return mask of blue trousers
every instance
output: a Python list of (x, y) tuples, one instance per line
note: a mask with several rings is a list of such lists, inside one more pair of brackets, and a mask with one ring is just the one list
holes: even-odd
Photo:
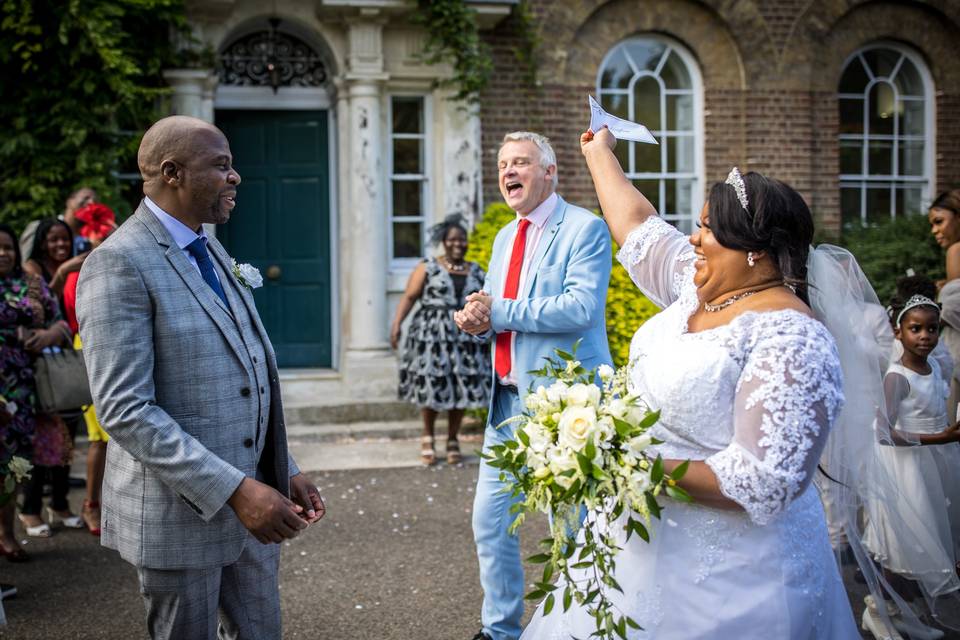
[[(517, 499), (502, 491), (506, 485), (499, 478), (500, 471), (481, 461), (473, 511), (473, 529), (479, 563), (480, 579), (484, 594), (481, 618), (484, 632), (494, 640), (517, 640), (521, 633), (521, 619), (523, 614), (524, 578), (518, 537), (507, 532), (515, 516), (509, 510)], [(515, 424), (497, 427), (502, 421), (523, 412), (517, 391), (495, 384), (492, 408), (485, 431), (483, 448), (486, 453), (491, 447), (513, 437)]]

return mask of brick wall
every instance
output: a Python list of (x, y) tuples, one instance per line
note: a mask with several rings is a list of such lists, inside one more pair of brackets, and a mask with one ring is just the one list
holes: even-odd
[(586, 95), (594, 92), (595, 76), (603, 54), (623, 39), (637, 33), (654, 32), (670, 36), (689, 49), (699, 63), (704, 85), (704, 117), (705, 189), (724, 177), (734, 163), (745, 170), (758, 170), (794, 185), (806, 198), (825, 233), (837, 234), (840, 226), (839, 206), (836, 84), (844, 61), (852, 52), (873, 41), (893, 38), (916, 49), (927, 61), (936, 86), (936, 190), (960, 185), (960, 66), (954, 63), (960, 56), (960, 6), (934, 2), (823, 0), (812, 10), (805, 0), (703, 0), (645, 0), (641, 3), (622, 0), (532, 0), (532, 8), (542, 42), (538, 54), (539, 94), (526, 87), (512, 50), (519, 44), (515, 24), (509, 19), (483, 35), (494, 51), (496, 73), (482, 100), (481, 120), (484, 155), (484, 202), (499, 201), (495, 157), (503, 132), (530, 128), (550, 136), (559, 157), (561, 194), (582, 206), (596, 207), (596, 198), (578, 147), (579, 135), (588, 122)]

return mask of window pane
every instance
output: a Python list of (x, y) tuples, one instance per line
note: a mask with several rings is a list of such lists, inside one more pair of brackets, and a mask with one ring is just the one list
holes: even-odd
[(897, 175), (922, 176), (924, 172), (923, 152), (924, 146), (921, 141), (901, 141), (899, 144), (899, 171)]
[(422, 256), (422, 244), (421, 223), (417, 222), (399, 222), (393, 224), (393, 254), (394, 258), (414, 258)]
[[(635, 165), (634, 172), (639, 173), (659, 173), (663, 170), (661, 162), (661, 146), (643, 143), (631, 143), (634, 149)], [(661, 145), (665, 142), (662, 137), (658, 137), (658, 141)]]
[(911, 215), (923, 212), (921, 206), (922, 188), (910, 186), (908, 187), (898, 187), (896, 191), (896, 211), (897, 215)]
[(913, 63), (908, 58), (904, 60), (895, 78), (896, 84), (901, 95), (923, 97), (924, 95), (924, 89), (920, 74)]
[(634, 85), (634, 112), (635, 120), (643, 124), (653, 131), (662, 129), (660, 106), (660, 85), (656, 79), (650, 76), (639, 79)]
[(891, 190), (889, 185), (878, 186), (874, 187), (868, 186), (866, 193), (866, 210), (867, 222), (871, 225), (884, 222), (890, 219)]
[(882, 140), (881, 141), (871, 140), (868, 146), (868, 175), (891, 175), (893, 169), (892, 160), (893, 142)]
[(901, 102), (901, 112), (900, 133), (907, 135), (924, 135), (924, 102), (917, 100), (906, 100)]
[(394, 163), (393, 172), (396, 174), (422, 174), (421, 149), (421, 140), (417, 139), (396, 139), (393, 141), (394, 147)]
[(692, 188), (693, 180), (681, 179), (672, 180), (668, 179), (664, 181), (665, 183), (665, 197), (664, 214), (674, 214), (686, 217), (693, 215), (692, 208)]
[(422, 114), (423, 114), (423, 99), (419, 97), (393, 97), (392, 102), (393, 133), (419, 133), (423, 132)]
[(633, 75), (633, 71), (623, 53), (623, 49), (617, 49), (613, 55), (608, 59), (603, 68), (601, 75), (600, 86), (606, 88), (627, 88)]
[(395, 180), (392, 185), (393, 201), (393, 216), (420, 216), (422, 213), (421, 205), (422, 191), (422, 182), (418, 181), (407, 181)]
[(684, 136), (682, 137), (672, 137), (666, 138), (667, 144), (667, 171), (671, 173), (678, 172), (691, 172), (694, 167), (694, 140), (692, 136)]
[(846, 230), (859, 228), (862, 226), (861, 219), (861, 189), (858, 187), (841, 187), (841, 213), (843, 229)]
[(659, 180), (655, 179), (649, 179), (647, 180), (634, 180), (632, 181), (634, 185), (650, 202), (658, 212), (661, 212), (661, 208), (659, 200)]
[(693, 95), (666, 95), (667, 105), (667, 129), (675, 131), (693, 131)]
[(869, 78), (861, 63), (859, 56), (855, 56), (850, 62), (844, 71), (839, 84), (839, 93), (862, 93), (865, 89), (869, 81)]
[(652, 40), (633, 40), (625, 44), (626, 50), (638, 69), (639, 70), (655, 71), (666, 49), (665, 45), (659, 42)]
[(839, 99), (840, 124), (839, 131), (842, 134), (863, 134), (863, 99)]
[(893, 134), (893, 126), (895, 111), (894, 92), (892, 86), (882, 81), (871, 88), (869, 96), (869, 134)]
[(889, 77), (895, 67), (901, 56), (899, 52), (888, 49), (872, 49), (861, 54), (876, 77)]
[(858, 140), (840, 140), (840, 174), (856, 174), (858, 175), (862, 173), (862, 142)]
[(661, 71), (660, 75), (667, 89), (688, 89), (692, 86), (689, 74), (683, 61), (675, 52), (671, 52), (664, 66)]

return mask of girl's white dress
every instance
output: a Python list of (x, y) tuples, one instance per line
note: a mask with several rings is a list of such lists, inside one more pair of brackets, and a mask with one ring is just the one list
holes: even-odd
[[(704, 460), (715, 473), (723, 493), (744, 509), (722, 510), (668, 501), (661, 521), (654, 520), (649, 545), (634, 535), (628, 542), (621, 533), (615, 578), (625, 591), (612, 599), (644, 629), (630, 632), (631, 639), (765, 638), (822, 640), (860, 638), (828, 541), (823, 508), (811, 481), (831, 426), (843, 400), (841, 371), (834, 341), (824, 325), (794, 310), (742, 314), (728, 325), (696, 333), (688, 333), (687, 320), (697, 307), (692, 248), (686, 237), (659, 217), (651, 217), (631, 233), (617, 256), (639, 288), (664, 310), (638, 329), (631, 344), (631, 387), (651, 408), (662, 410), (654, 435), (665, 443), (658, 448), (664, 458)], [(560, 606), (544, 617), (542, 605), (523, 634), (523, 639), (554, 640), (589, 637), (595, 623), (586, 610), (574, 604), (565, 615)]]
[[(880, 463), (899, 491), (895, 500), (871, 501), (868, 506), (868, 521), (863, 541), (881, 564), (893, 572), (917, 580), (929, 596), (935, 597), (960, 589), (960, 581), (955, 570), (960, 541), (960, 443), (951, 443), (946, 445), (876, 446)], [(949, 392), (949, 383), (936, 359), (928, 358), (932, 371), (927, 376), (917, 373), (897, 362), (891, 364), (886, 374), (888, 385), (892, 376), (900, 376), (909, 386), (909, 392), (888, 418), (900, 432), (930, 434), (942, 431), (948, 424), (946, 400)]]

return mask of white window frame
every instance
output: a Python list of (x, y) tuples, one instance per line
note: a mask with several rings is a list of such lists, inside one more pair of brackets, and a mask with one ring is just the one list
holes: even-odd
[[(633, 88), (636, 82), (642, 77), (653, 77), (660, 85), (660, 114), (667, 114), (667, 95), (693, 95), (693, 129), (691, 133), (660, 128), (660, 123), (655, 127), (649, 127), (651, 133), (661, 141), (660, 156), (661, 172), (637, 172), (629, 171), (635, 164), (634, 145), (629, 145), (629, 166), (623, 168), (627, 178), (631, 180), (659, 180), (658, 201), (662, 207), (666, 200), (666, 185), (664, 180), (691, 180), (690, 195), (691, 210), (686, 214), (680, 212), (668, 214), (659, 212), (664, 219), (674, 224), (686, 222), (687, 226), (679, 225), (682, 230), (689, 231), (698, 219), (705, 199), (704, 103), (702, 74), (696, 59), (685, 47), (675, 40), (656, 34), (641, 34), (620, 41), (605, 54), (596, 76), (596, 89), (598, 101), (605, 95), (623, 95), (627, 96), (629, 113), (634, 114)], [(623, 53), (634, 72), (627, 89), (604, 89), (601, 84), (602, 74), (611, 58), (629, 43), (639, 41), (653, 41), (668, 47), (656, 70), (652, 72), (638, 69), (627, 51)], [(667, 137), (690, 137), (694, 139), (693, 170), (686, 172), (669, 172), (665, 170), (667, 165)], [(667, 89), (660, 77), (660, 73), (671, 51), (675, 52), (685, 66), (691, 80), (690, 90)]]
[[(432, 172), (432, 100), (429, 94), (418, 92), (392, 92), (387, 95), (388, 152), (387, 157), (388, 188), (386, 193), (387, 213), (387, 234), (390, 271), (409, 271), (427, 255), (429, 249), (425, 233), (432, 216), (431, 176)], [(423, 128), (420, 134), (398, 133), (393, 132), (393, 98), (418, 98), (422, 100), (423, 110)], [(421, 140), (422, 174), (394, 174), (394, 141), (399, 139), (417, 139)], [(393, 186), (395, 181), (421, 181), (421, 210), (419, 216), (403, 215), (394, 217)], [(421, 256), (400, 258), (394, 256), (394, 223), (416, 222), (421, 224)]]
[[(837, 93), (838, 104), (840, 99), (858, 99), (863, 101), (863, 134), (837, 134), (838, 153), (843, 140), (852, 140), (862, 144), (861, 174), (839, 174), (841, 201), (843, 189), (857, 188), (860, 192), (860, 218), (862, 227), (868, 227), (867, 206), (867, 189), (890, 188), (890, 219), (897, 217), (895, 187), (915, 184), (921, 187), (921, 211), (927, 207), (932, 200), (936, 182), (935, 143), (935, 99), (933, 79), (925, 62), (915, 51), (899, 43), (891, 41), (878, 41), (858, 49), (845, 60), (841, 68), (841, 78), (853, 61), (871, 50), (889, 49), (902, 55), (890, 76), (876, 77), (863, 59), (859, 60), (870, 79), (861, 93)], [(877, 83), (886, 82), (893, 88), (895, 104), (902, 99), (895, 84), (889, 81), (899, 70), (905, 59), (912, 63), (920, 76), (924, 94), (924, 135), (900, 134), (898, 118), (894, 119), (894, 134), (869, 134), (869, 93)], [(924, 146), (923, 153), (923, 174), (919, 176), (899, 176), (899, 143), (922, 140)], [(864, 168), (869, 170), (868, 159), (871, 140), (892, 142), (892, 175), (862, 173)], [(900, 212), (901, 215), (917, 212)]]

